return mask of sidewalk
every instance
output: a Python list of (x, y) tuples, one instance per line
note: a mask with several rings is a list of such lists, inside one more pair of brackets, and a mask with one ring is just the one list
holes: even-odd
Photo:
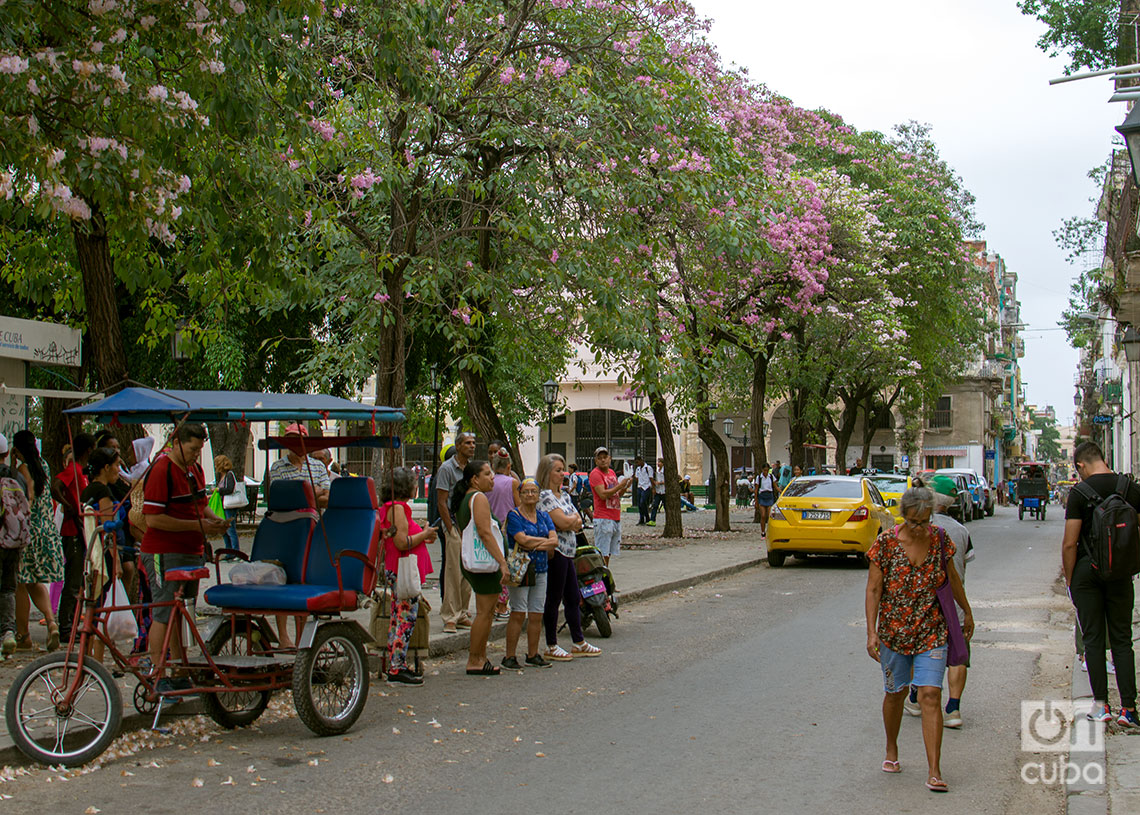
[[(621, 607), (761, 565), (765, 555), (757, 529), (746, 521), (751, 514), (733, 512), (734, 533), (714, 533), (710, 531), (714, 513), (710, 511), (686, 515), (686, 535), (693, 535), (680, 541), (659, 538), (660, 530), (638, 528), (631, 522), (624, 531), (623, 546), (629, 544), (611, 563)], [(432, 575), (424, 593), (433, 609), (431, 617), (430, 658), (465, 650), (468, 644), (468, 633), (444, 634), (439, 614), (440, 602), (437, 575)], [(122, 732), (149, 727), (152, 719), (137, 714), (131, 702), (136, 680), (129, 674), (118, 680), (124, 708)], [(0, 665), (0, 700), (5, 699), (8, 689), (24, 666), (43, 654), (20, 652)], [(0, 734), (0, 765), (26, 762), (4, 729)], [(188, 703), (176, 707), (172, 719), (200, 714), (202, 710), (198, 703)], [(357, 621), (367, 630), (370, 610), (364, 609), (345, 615)], [(41, 644), (45, 641), (46, 629), (33, 623), (31, 635)], [(495, 640), (504, 636), (506, 622), (496, 622), (490, 636)], [(253, 535), (242, 534), (242, 550), (249, 551)], [(439, 567), (438, 543), (430, 547), (434, 566)], [(199, 598), (198, 611), (208, 613), (213, 610)], [(622, 620), (614, 620), (615, 636), (620, 637)], [(212, 579), (202, 582), (202, 591), (215, 583)], [(596, 629), (587, 629), (587, 637), (597, 638)], [(223, 582), (231, 565), (223, 563)], [(373, 658), (373, 670), (379, 668), (379, 658)]]
[[(1103, 771), (1103, 783), (1089, 783), (1087, 771), (1072, 784), (1066, 777), (1066, 814), (1071, 815), (1105, 815), (1109, 813), (1140, 813), (1140, 730), (1122, 727), (1112, 722), (1106, 725), (1088, 723), (1103, 735), (1100, 749), (1092, 751), (1072, 751), (1068, 761), (1083, 768), (1098, 765)], [(1087, 673), (1081, 669), (1079, 661), (1074, 659), (1071, 681), (1071, 694), (1076, 722), (1080, 722), (1091, 707), (1093, 701)], [(1109, 675), (1109, 700), (1114, 712), (1120, 709), (1114, 675)], [(1140, 635), (1135, 635), (1133, 648), (1140, 647)], [(1133, 630), (1140, 631), (1137, 620), (1134, 615)]]

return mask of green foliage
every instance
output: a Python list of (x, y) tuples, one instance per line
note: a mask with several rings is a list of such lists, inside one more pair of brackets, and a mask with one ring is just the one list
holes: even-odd
[(1046, 25), (1047, 29), (1036, 42), (1039, 48), (1051, 56), (1065, 55), (1070, 61), (1064, 72), (1069, 75), (1084, 69), (1097, 70), (1121, 64), (1117, 62), (1120, 0), (1019, 0), (1018, 7), (1023, 13), (1034, 17)]

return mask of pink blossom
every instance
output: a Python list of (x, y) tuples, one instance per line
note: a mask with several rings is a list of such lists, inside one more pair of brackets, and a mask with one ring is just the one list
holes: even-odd
[(565, 75), (571, 67), (569, 61), (562, 58), (557, 58), (550, 67), (551, 74), (555, 77), (561, 77)]
[(330, 123), (314, 118), (307, 123), (324, 141), (330, 141), (334, 138), (336, 133), (335, 129)]
[(159, 85), (155, 85), (148, 88), (147, 96), (150, 101), (161, 103), (167, 100), (169, 93), (166, 87)]
[(500, 84), (510, 84), (514, 78), (517, 70), (512, 66), (506, 66), (500, 74)]
[(374, 295), (373, 299), (378, 302), (388, 302), (390, 299), (390, 295), (386, 293), (376, 292)]
[(559, 254), (557, 250), (551, 252), (550, 261), (552, 263), (556, 263), (559, 259)]
[(234, 14), (241, 16), (246, 10), (245, 3), (240, 0), (230, 0), (229, 4)]

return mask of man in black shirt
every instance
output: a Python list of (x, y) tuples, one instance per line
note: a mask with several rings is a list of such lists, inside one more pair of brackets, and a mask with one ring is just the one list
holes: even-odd
[[(1136, 676), (1131, 627), (1135, 590), (1131, 578), (1109, 581), (1102, 580), (1093, 567), (1088, 552), (1088, 539), (1095, 507), (1079, 489), (1072, 489), (1068, 498), (1062, 552), (1064, 574), (1083, 637), (1086, 663), (1095, 705), (1087, 717), (1096, 721), (1108, 721), (1112, 717), (1107, 701), (1106, 635), (1111, 646), (1122, 707), (1117, 723), (1131, 727), (1140, 726), (1136, 711)], [(1119, 478), (1105, 463), (1101, 449), (1094, 442), (1084, 442), (1075, 449), (1074, 458), (1077, 471), (1082, 481), (1104, 499), (1116, 491)], [(1129, 480), (1124, 499), (1140, 513), (1140, 486)]]

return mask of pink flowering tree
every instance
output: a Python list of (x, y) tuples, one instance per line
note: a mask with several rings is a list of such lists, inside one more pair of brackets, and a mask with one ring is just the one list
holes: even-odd
[[(119, 312), (123, 298), (138, 306), (150, 302), (148, 292), (163, 292), (173, 285), (171, 270), (185, 255), (200, 258), (203, 267), (237, 249), (226, 234), (226, 176), (239, 152), (217, 150), (219, 143), (247, 137), (251, 123), (273, 99), (276, 76), (269, 76), (278, 38), (289, 33), (288, 20), (276, 4), (223, 0), (164, 2), (141, 0), (61, 0), (49, 3), (13, 0), (0, 4), (0, 216), (7, 229), (42, 237), (21, 242), (21, 268), (12, 272), (14, 286), (54, 308), (78, 311), (85, 323), (97, 383), (106, 388), (128, 377), (128, 365)], [(74, 277), (46, 279), (40, 270), (63, 260), (77, 272)], [(171, 323), (159, 296), (151, 316), (155, 329)], [(199, 194), (196, 184), (212, 192)]]

